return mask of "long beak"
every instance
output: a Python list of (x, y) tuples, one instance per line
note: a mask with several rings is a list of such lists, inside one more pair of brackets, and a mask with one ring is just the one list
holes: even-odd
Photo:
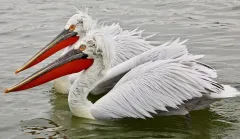
[(79, 72), (88, 68), (93, 64), (93, 59), (87, 59), (88, 55), (77, 49), (72, 49), (67, 53), (45, 67), (41, 69), (27, 78), (26, 78), (14, 86), (5, 90), (5, 93), (9, 93), (10, 92), (23, 90), (28, 89), (33, 87), (38, 86), (45, 83), (60, 77), (63, 76), (70, 74)]
[(45, 59), (52, 55), (58, 51), (66, 47), (75, 43), (79, 38), (80, 37), (76, 36), (77, 34), (78, 33), (67, 30), (64, 29), (60, 34), (56, 37), (48, 44), (31, 58), (30, 60), (26, 62), (23, 66), (16, 70), (15, 74), (16, 74), (35, 65), (39, 63)]

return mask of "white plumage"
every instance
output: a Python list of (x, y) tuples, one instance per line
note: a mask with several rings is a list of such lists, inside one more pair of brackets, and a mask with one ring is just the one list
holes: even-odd
[(115, 86), (111, 91), (102, 98), (95, 103), (91, 109), (92, 114), (96, 119), (117, 118), (130, 117), (137, 118), (152, 117), (151, 113), (154, 114), (158, 114), (158, 111), (168, 112), (168, 108), (178, 109), (184, 102), (195, 98), (199, 98), (205, 95), (209, 95), (212, 93), (217, 93), (223, 90), (213, 84), (218, 84), (210, 78), (204, 74), (198, 72), (191, 67), (174, 60), (159, 60), (154, 62), (149, 62), (139, 66), (133, 69), (124, 76)]
[[(180, 42), (179, 43), (179, 39), (176, 40), (172, 42), (167, 42), (160, 46), (154, 48), (141, 54), (134, 57), (129, 60), (125, 61), (125, 62), (110, 69), (102, 79), (98, 81), (96, 85), (91, 91), (91, 93), (96, 94), (107, 92), (114, 86), (125, 73), (134, 68), (140, 65), (150, 61), (163, 60), (172, 59), (176, 59), (185, 55), (186, 55), (190, 58), (191, 56), (188, 53), (185, 45), (183, 45), (187, 40)], [(201, 63), (201, 66), (200, 64), (194, 64), (199, 67), (197, 68), (205, 71), (215, 77), (217, 74), (215, 70), (210, 67), (206, 65)], [(194, 55), (196, 56), (192, 56), (193, 59), (194, 58), (198, 59), (204, 56), (201, 55)], [(201, 62), (195, 61), (199, 63)]]
[[(106, 119), (130, 117), (135, 118), (141, 118), (152, 117), (158, 115), (186, 114), (192, 110), (201, 109), (207, 106), (219, 98), (235, 97), (240, 94), (237, 90), (229, 86), (227, 88), (213, 80), (217, 75), (215, 70), (197, 60), (203, 57), (202, 55), (190, 55), (187, 50), (186, 46), (184, 45), (185, 41), (181, 42), (180, 43), (178, 38), (176, 41), (166, 43), (161, 46), (154, 48), (128, 60), (114, 67), (106, 74), (102, 71), (99, 75), (99, 71), (109, 70), (107, 64), (113, 64), (109, 57), (105, 58), (106, 53), (98, 54), (102, 56), (93, 57), (95, 61), (91, 67), (80, 75), (71, 88), (68, 99), (70, 109), (75, 116), (94, 119)], [(104, 41), (94, 43), (97, 44), (102, 44), (93, 48), (87, 47), (86, 53), (91, 55), (91, 52), (96, 51), (99, 49), (103, 51), (108, 47), (113, 47), (109, 52), (114, 49), (121, 43), (120, 39), (112, 38), (108, 36), (100, 35)], [(117, 83), (106, 95), (101, 98), (94, 104), (87, 100), (88, 93), (92, 90), (97, 90), (96, 88), (111, 86), (114, 84), (113, 80), (117, 82)], [(85, 44), (84, 41), (94, 40), (94, 35), (99, 34), (92, 32), (89, 38), (88, 33), (83, 41), (76, 45), (74, 49), (78, 49), (79, 44)], [(230, 89), (232, 91), (231, 95), (227, 95)], [(90, 77), (90, 81), (85, 80)], [(108, 43), (102, 43), (106, 41)]]

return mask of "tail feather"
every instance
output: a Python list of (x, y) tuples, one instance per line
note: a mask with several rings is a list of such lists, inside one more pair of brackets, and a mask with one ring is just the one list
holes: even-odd
[(240, 96), (240, 92), (235, 88), (230, 86), (231, 85), (221, 85), (225, 88), (224, 89), (221, 93), (213, 93), (209, 95), (210, 98), (219, 99), (228, 98)]

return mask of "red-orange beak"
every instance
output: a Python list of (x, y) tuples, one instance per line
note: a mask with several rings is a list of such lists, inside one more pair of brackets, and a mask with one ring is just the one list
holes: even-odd
[(70, 30), (65, 30), (65, 29), (56, 37), (46, 46), (33, 56), (30, 60), (26, 62), (23, 66), (16, 70), (15, 74), (16, 74), (35, 65), (39, 63), (45, 59), (52, 55), (58, 51), (66, 47), (75, 43), (79, 38), (80, 37), (76, 36), (77, 34), (77, 33)]
[(59, 58), (55, 61), (43, 68), (38, 71), (27, 78), (26, 78), (14, 86), (5, 90), (5, 93), (9, 93), (10, 92), (23, 90), (28, 89), (33, 87), (38, 86), (45, 83), (60, 77), (63, 76), (70, 74), (79, 72), (88, 68), (93, 64), (93, 59), (87, 59), (88, 55), (83, 53), (81, 50), (77, 49), (72, 49), (67, 53)]

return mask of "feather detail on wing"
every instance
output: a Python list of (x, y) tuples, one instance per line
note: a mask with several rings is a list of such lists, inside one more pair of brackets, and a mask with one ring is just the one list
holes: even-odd
[(155, 35), (146, 36), (148, 37), (145, 39), (144, 38), (142, 35), (143, 30), (138, 30), (138, 28), (137, 28), (133, 30), (123, 30), (119, 25), (114, 23), (115, 24), (113, 24), (109, 26), (102, 25), (101, 29), (106, 38), (108, 38), (108, 40), (112, 40), (111, 43), (111, 45), (113, 52), (112, 52), (114, 57), (112, 58), (111, 67), (113, 67), (131, 58), (144, 52), (153, 48), (155, 47), (149, 44), (152, 42), (145, 40), (151, 37)]
[(113, 23), (113, 24), (109, 26), (103, 25), (102, 25), (101, 29), (104, 33), (106, 35), (110, 35), (114, 36), (119, 34), (122, 33), (123, 30), (118, 23)]
[(167, 42), (160, 46), (154, 48), (145, 52), (130, 59), (110, 69), (104, 77), (96, 83), (96, 86), (92, 86), (95, 88), (93, 88), (91, 93), (96, 94), (105, 93), (103, 92), (108, 92), (122, 76), (130, 70), (144, 63), (151, 61), (161, 60), (170, 59), (175, 59), (188, 55), (188, 52), (185, 45), (184, 44), (187, 40), (180, 42), (179, 43), (179, 39), (176, 40), (172, 42), (171, 41)]
[(159, 111), (168, 112), (170, 107), (170, 109), (177, 109), (183, 104), (187, 101), (192, 99), (201, 97), (206, 94), (214, 93), (218, 93), (222, 90), (222, 86), (213, 80), (206, 74), (195, 69), (190, 65), (185, 63), (190, 62), (186, 59), (181, 57), (182, 61), (176, 60), (158, 60), (153, 62), (151, 61), (141, 65), (133, 69), (124, 76), (114, 87), (110, 92), (96, 102), (93, 106), (91, 110), (92, 115), (97, 119), (102, 119), (121, 118), (126, 117), (139, 118), (152, 117), (152, 115), (156, 115)]
[(127, 30), (123, 31), (117, 35), (114, 36), (114, 59), (111, 64), (111, 67), (113, 67), (131, 58), (140, 54), (153, 48), (155, 47), (151, 45), (150, 46), (150, 41), (143, 39), (142, 34), (143, 31), (141, 30), (135, 29), (131, 31)]

